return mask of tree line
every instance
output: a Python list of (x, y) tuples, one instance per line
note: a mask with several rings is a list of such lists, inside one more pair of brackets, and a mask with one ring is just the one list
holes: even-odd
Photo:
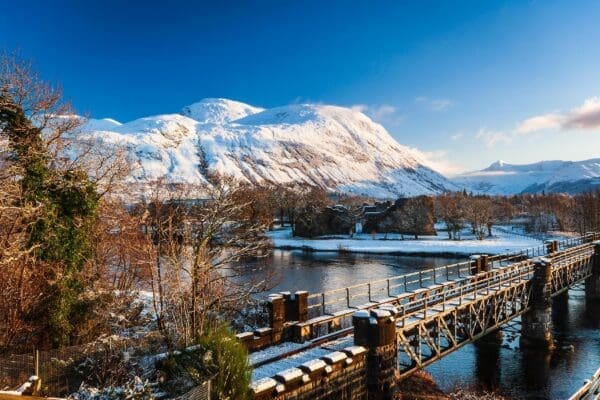
[[(294, 236), (312, 237), (330, 234), (353, 234), (357, 222), (363, 222), (363, 233), (398, 233), (412, 235), (416, 238), (420, 235), (435, 234), (433, 223), (441, 223), (450, 240), (460, 240), (465, 229), (479, 240), (491, 236), (493, 225), (514, 223), (523, 227), (526, 233), (545, 233), (549, 231), (575, 232), (581, 234), (600, 229), (600, 189), (573, 195), (550, 193), (521, 194), (506, 196), (492, 196), (469, 193), (465, 190), (445, 193), (434, 196), (419, 196), (383, 202), (364, 196), (328, 193), (323, 188), (290, 184), (263, 184), (259, 185), (245, 185), (245, 196), (253, 199), (251, 213), (245, 217), (260, 219), (270, 226), (277, 222), (280, 226), (290, 226)], [(370, 208), (377, 209), (375, 213), (364, 212)]]

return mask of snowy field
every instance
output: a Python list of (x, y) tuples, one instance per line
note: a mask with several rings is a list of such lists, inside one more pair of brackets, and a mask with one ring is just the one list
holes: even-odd
[(388, 234), (386, 239), (384, 234), (378, 234), (374, 236), (370, 234), (358, 234), (351, 238), (347, 235), (340, 235), (309, 239), (292, 237), (290, 227), (268, 232), (275, 248), (302, 249), (313, 251), (342, 251), (364, 253), (395, 254), (453, 254), (460, 255), (483, 254), (496, 254), (539, 246), (543, 244), (541, 240), (525, 236), (507, 234), (497, 230), (493, 230), (493, 236), (480, 241), (465, 233), (462, 240), (449, 240), (445, 232), (441, 232), (436, 236), (422, 236), (416, 241), (411, 236), (405, 235), (403, 240), (399, 234)]

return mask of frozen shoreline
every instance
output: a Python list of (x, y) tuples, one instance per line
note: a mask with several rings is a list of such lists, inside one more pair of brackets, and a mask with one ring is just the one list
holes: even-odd
[(315, 239), (306, 239), (291, 236), (291, 230), (287, 228), (268, 232), (268, 236), (272, 241), (275, 249), (300, 250), (315, 252), (337, 252), (408, 255), (462, 256), (476, 254), (499, 254), (544, 245), (541, 240), (517, 235), (508, 237), (501, 234), (482, 240), (477, 240), (471, 237), (467, 237), (462, 240), (451, 240), (443, 236), (425, 236), (417, 240), (411, 239), (401, 240), (398, 234), (388, 235), (388, 239), (384, 239), (384, 235), (376, 235), (374, 239), (371, 234), (359, 234), (352, 238), (330, 237)]

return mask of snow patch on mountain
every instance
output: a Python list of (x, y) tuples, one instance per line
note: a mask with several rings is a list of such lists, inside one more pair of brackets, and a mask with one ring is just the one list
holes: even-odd
[(182, 114), (171, 114), (148, 117), (121, 124), (90, 120), (87, 127), (97, 139), (124, 146), (139, 162), (140, 167), (133, 174), (133, 180), (141, 183), (163, 178), (170, 182), (185, 183), (200, 183), (206, 181), (199, 167), (203, 158), (212, 170), (251, 183), (283, 183), (294, 182), (320, 186), (328, 190), (350, 192), (378, 197), (393, 197), (435, 193), (458, 189), (443, 176), (429, 168), (416, 152), (396, 142), (381, 125), (375, 123), (362, 113), (343, 107), (309, 104), (297, 104), (269, 109), (264, 109), (225, 99), (206, 99), (183, 109)]
[(182, 114), (198, 121), (206, 123), (222, 124), (234, 121), (265, 110), (262, 108), (256, 107), (236, 101), (220, 98), (208, 98), (183, 108)]

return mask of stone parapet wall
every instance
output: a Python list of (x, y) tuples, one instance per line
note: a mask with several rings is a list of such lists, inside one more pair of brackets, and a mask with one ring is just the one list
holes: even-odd
[(339, 351), (335, 351), (317, 359), (310, 360), (295, 367), (284, 370), (270, 377), (254, 381), (251, 385), (256, 400), (311, 400), (334, 399), (361, 400), (367, 400), (367, 348), (360, 346), (351, 346)]

